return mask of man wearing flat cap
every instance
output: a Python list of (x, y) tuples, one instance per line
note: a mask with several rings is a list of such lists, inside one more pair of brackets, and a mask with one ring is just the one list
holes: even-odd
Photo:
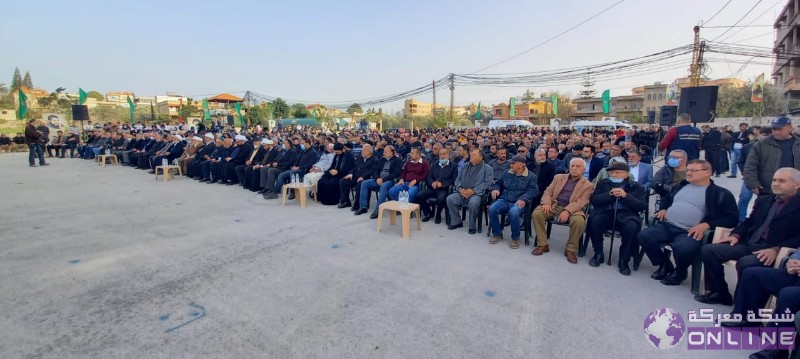
[(791, 121), (788, 117), (777, 117), (771, 123), (771, 135), (756, 142), (750, 150), (745, 161), (743, 175), (745, 185), (755, 194), (761, 196), (771, 194), (772, 177), (779, 168), (788, 167), (800, 170), (800, 136), (796, 133)]
[(626, 163), (619, 161), (613, 161), (608, 169), (608, 177), (598, 181), (590, 200), (593, 207), (589, 216), (586, 231), (591, 240), (594, 250), (594, 255), (588, 264), (596, 268), (605, 261), (603, 245), (605, 230), (614, 229), (621, 234), (621, 242), (618, 265), (619, 272), (626, 276), (631, 274), (629, 262), (637, 247), (637, 234), (641, 227), (641, 220), (639, 214), (647, 209), (646, 194), (644, 187), (629, 177), (629, 168)]
[(530, 211), (529, 202), (539, 195), (537, 176), (527, 169), (526, 164), (527, 160), (524, 155), (515, 155), (510, 162), (510, 170), (504, 171), (491, 188), (491, 197), (496, 200), (490, 206), (488, 211), (490, 228), (492, 232), (490, 244), (496, 244), (503, 240), (500, 216), (507, 213), (511, 229), (511, 249), (519, 248), (521, 217), (524, 211)]

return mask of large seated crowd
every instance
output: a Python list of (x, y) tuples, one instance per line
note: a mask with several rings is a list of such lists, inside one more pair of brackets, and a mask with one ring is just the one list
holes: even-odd
[[(733, 312), (743, 315), (766, 306), (769, 295), (777, 295), (776, 313), (800, 311), (800, 251), (777, 267), (780, 248), (800, 248), (800, 232), (793, 223), (800, 213), (800, 139), (787, 117), (775, 119), (770, 126), (750, 128), (743, 123), (738, 132), (714, 128), (695, 129), (686, 115), (680, 116), (678, 125), (666, 132), (654, 125), (639, 129), (500, 129), (433, 129), (372, 131), (281, 128), (266, 130), (259, 127), (239, 133), (228, 127), (151, 127), (113, 124), (87, 131), (82, 142), (75, 131), (59, 132), (47, 149), (56, 151), (55, 157), (72, 157), (90, 160), (101, 154), (114, 154), (124, 166), (152, 172), (165, 161), (181, 167), (184, 175), (202, 184), (236, 186), (269, 200), (278, 199), (282, 186), (296, 178), (307, 183), (319, 202), (358, 216), (370, 213), (371, 220), (377, 218), (378, 205), (407, 193), (411, 202), (421, 205), (422, 221), (445, 225), (450, 231), (474, 236), (481, 228), (483, 217), (487, 217), (488, 243), (497, 244), (509, 239), (509, 247), (516, 250), (531, 231), (534, 257), (550, 252), (550, 226), (568, 226), (568, 236), (562, 245), (566, 261), (574, 264), (589, 242), (595, 251), (587, 263), (595, 268), (606, 261), (604, 244), (609, 234), (621, 237), (616, 270), (627, 277), (645, 254), (657, 269), (650, 277), (668, 286), (679, 285), (689, 277), (689, 267), (704, 267), (705, 293), (697, 292), (695, 298), (700, 303), (733, 305)], [(711, 177), (730, 171), (733, 178), (738, 168), (744, 175), (739, 205), (730, 191), (714, 183)], [(739, 282), (731, 294), (724, 277), (723, 263), (735, 260)], [(714, 244), (710, 233), (721, 227), (733, 230)], [(749, 193), (758, 195), (752, 213), (748, 214)], [(663, 167), (652, 164), (659, 153), (664, 153)], [(745, 321), (722, 324), (738, 326), (758, 325)], [(701, 148), (705, 150), (706, 160), (699, 158)]]

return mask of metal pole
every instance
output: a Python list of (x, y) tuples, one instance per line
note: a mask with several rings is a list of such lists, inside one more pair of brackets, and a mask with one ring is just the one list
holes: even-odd
[(450, 109), (449, 113), (450, 117), (450, 122), (454, 122), (454, 91), (455, 87), (454, 80), (454, 74), (450, 73), (449, 78), (450, 83), (449, 87), (451, 91), (450, 104)]

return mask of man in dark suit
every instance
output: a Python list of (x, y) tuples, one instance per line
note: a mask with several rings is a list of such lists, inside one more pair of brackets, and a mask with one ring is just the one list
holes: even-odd
[(591, 239), (595, 254), (588, 264), (596, 268), (605, 261), (603, 248), (603, 244), (605, 231), (613, 227), (621, 233), (621, 242), (618, 266), (619, 273), (627, 276), (631, 274), (629, 262), (637, 247), (637, 240), (636, 236), (641, 227), (641, 220), (639, 214), (647, 209), (647, 204), (645, 200), (646, 192), (640, 184), (629, 180), (629, 166), (622, 162), (613, 162), (609, 168), (609, 177), (598, 182), (590, 200), (593, 207), (589, 217), (586, 230)]
[(154, 139), (155, 142), (145, 151), (138, 153), (135, 157), (135, 161), (132, 157), (132, 161), (138, 169), (145, 169), (149, 168), (149, 158), (157, 153), (163, 149), (167, 145), (170, 138), (169, 135), (155, 134)]
[(202, 172), (201, 174), (200, 167), (201, 163), (208, 160), (212, 158), (211, 155), (214, 151), (216, 149), (216, 145), (214, 135), (210, 133), (206, 133), (203, 137), (204, 141), (203, 147), (199, 149), (195, 157), (188, 162), (187, 167), (187, 175), (191, 178), (201, 178)]
[(646, 193), (648, 193), (653, 181), (653, 168), (651, 164), (641, 162), (641, 155), (636, 149), (631, 149), (628, 153), (628, 158), (629, 172), (637, 182), (644, 187)]
[(602, 159), (596, 157), (596, 151), (595, 147), (591, 146), (584, 146), (582, 152), (583, 158), (586, 163), (586, 168), (584, 172), (583, 177), (587, 179), (592, 183), (602, 169), (605, 168)]
[(256, 192), (261, 189), (260, 183), (261, 173), (262, 171), (266, 172), (271, 164), (275, 161), (279, 153), (279, 146), (275, 146), (275, 142), (268, 138), (263, 138), (261, 144), (265, 151), (266, 151), (261, 161), (250, 167), (245, 168), (244, 173), (244, 186), (251, 191)]
[(759, 197), (755, 202), (753, 211), (749, 217), (735, 228), (728, 237), (724, 238), (720, 243), (707, 245), (702, 248), (701, 252), (704, 263), (706, 294), (696, 296), (695, 300), (708, 304), (716, 304), (731, 305), (733, 300), (724, 278), (723, 263), (730, 260), (737, 260), (736, 267), (739, 278), (748, 267), (772, 266), (781, 247), (800, 247), (800, 233), (797, 229), (797, 220), (800, 213), (800, 196), (796, 195), (800, 187), (800, 171), (787, 167), (780, 169), (774, 174), (772, 184), (772, 194)]
[(261, 171), (260, 184), (265, 189), (259, 192), (266, 199), (275, 199), (278, 197), (278, 193), (274, 191), (276, 180), (279, 174), (289, 170), (297, 161), (299, 157), (299, 153), (292, 145), (292, 140), (284, 137), (280, 152), (273, 163), (271, 163), (269, 167), (265, 167), (268, 171)]
[(551, 162), (547, 160), (547, 150), (540, 148), (535, 150), (531, 160), (527, 162), (527, 168), (537, 176), (537, 185), (540, 190), (538, 194), (532, 198), (531, 202), (532, 204), (531, 211), (540, 204), (543, 190), (547, 188), (552, 182), (556, 173), (555, 165)]
[(235, 171), (236, 166), (243, 165), (250, 156), (255, 147), (248, 143), (247, 138), (243, 135), (236, 135), (234, 138), (236, 144), (235, 148), (228, 157), (224, 158), (219, 168), (220, 179), (221, 183), (228, 185), (233, 185), (237, 183)]
[(242, 186), (246, 188), (247, 184), (245, 180), (245, 171), (250, 168), (252, 172), (252, 167), (261, 162), (268, 151), (260, 145), (262, 140), (260, 137), (254, 137), (252, 140), (252, 150), (244, 164), (237, 165), (234, 169), (236, 179), (238, 183)]
[[(430, 172), (426, 180), (427, 187), (419, 192), (416, 196), (423, 215), (422, 221), (426, 222), (435, 216), (435, 223), (441, 223), (441, 213), (446, 205), (446, 199), (450, 192), (450, 187), (453, 185), (458, 173), (457, 169), (457, 165), (449, 160), (449, 150), (444, 148), (439, 151), (437, 162), (431, 164)], [(436, 198), (436, 202), (435, 206), (431, 207), (428, 201), (431, 198)]]
[[(344, 177), (340, 179), (339, 185), (340, 191), (340, 204), (337, 208), (342, 208), (351, 207), (351, 211), (357, 211), (359, 208), (359, 201), (362, 182), (372, 178), (378, 164), (378, 158), (373, 153), (373, 147), (368, 144), (364, 144), (360, 150), (360, 154), (355, 160), (354, 167)], [(350, 196), (350, 192), (351, 188), (355, 188), (355, 203), (351, 205)]]
[(149, 173), (153, 174), (156, 166), (161, 166), (163, 160), (165, 159), (171, 164), (173, 160), (181, 156), (184, 150), (184, 146), (183, 137), (180, 135), (173, 135), (172, 138), (172, 142), (168, 149), (164, 150), (155, 156), (151, 160), (151, 169)]
[[(317, 152), (313, 150), (311, 139), (306, 137), (301, 140), (299, 146), (300, 153), (296, 161), (293, 166), (278, 175), (273, 188), (273, 193), (280, 193), (282, 185), (290, 181), (292, 175), (298, 175), (300, 181), (303, 177), (319, 159)], [(294, 199), (294, 190), (289, 193), (288, 199)]]
[(215, 150), (210, 157), (212, 157), (201, 164), (202, 182), (211, 183), (216, 182), (218, 178), (217, 168), (222, 161), (229, 156), (233, 149), (233, 139), (228, 137), (224, 139), (221, 146), (217, 146)]
[(366, 213), (369, 207), (368, 202), (371, 190), (378, 191), (379, 195), (375, 209), (369, 218), (377, 218), (378, 207), (381, 203), (385, 202), (388, 197), (388, 192), (395, 182), (401, 175), (403, 164), (401, 159), (397, 157), (393, 146), (386, 146), (383, 152), (383, 156), (379, 161), (373, 174), (373, 179), (362, 181), (359, 201), (360, 209), (353, 214), (358, 215)]

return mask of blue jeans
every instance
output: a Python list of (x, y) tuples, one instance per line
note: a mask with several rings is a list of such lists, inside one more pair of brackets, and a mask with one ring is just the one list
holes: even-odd
[(304, 172), (299, 170), (288, 170), (282, 172), (278, 175), (273, 189), (273, 193), (279, 194), (281, 193), (281, 189), (283, 185), (291, 180), (292, 175), (297, 174), (300, 181), (302, 181)]
[(419, 192), (419, 184), (409, 188), (408, 184), (407, 182), (402, 185), (396, 185), (392, 187), (388, 190), (388, 198), (391, 200), (399, 200), (399, 193), (402, 191), (407, 191), (409, 195), (409, 203), (416, 203), (415, 201), (417, 192)]
[(378, 191), (379, 195), (378, 202), (375, 207), (375, 213), (377, 213), (379, 205), (387, 200), (388, 193), (389, 189), (395, 184), (392, 182), (384, 182), (380, 187), (375, 179), (370, 179), (362, 181), (361, 186), (359, 202), (361, 209), (368, 209), (368, 201), (371, 191)]
[(743, 183), (742, 183), (739, 195), (738, 209), (739, 211), (739, 222), (743, 222), (746, 218), (749, 204), (753, 196), (753, 192)]
[(502, 237), (502, 229), (500, 219), (500, 215), (508, 213), (508, 216), (511, 229), (511, 236), (512, 240), (519, 240), (520, 236), (521, 216), (523, 213), (522, 211), (527, 209), (522, 209), (517, 206), (516, 202), (508, 202), (502, 199), (498, 199), (488, 208), (489, 221), (490, 227), (493, 235), (496, 236)]
[(41, 165), (45, 164), (44, 153), (42, 145), (38, 144), (29, 144), (29, 165), (35, 165), (35, 159), (38, 158), (40, 166)]
[(732, 177), (737, 175), (738, 165), (737, 166), (738, 160), (741, 156), (741, 149), (731, 149), (731, 173)]

